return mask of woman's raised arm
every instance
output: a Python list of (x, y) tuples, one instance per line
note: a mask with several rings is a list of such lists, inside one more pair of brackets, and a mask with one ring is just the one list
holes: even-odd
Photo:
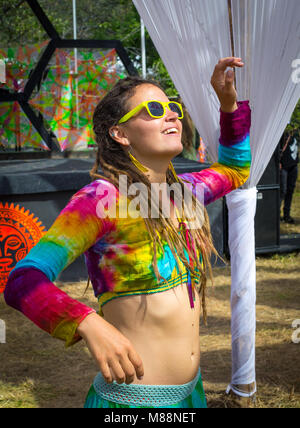
[(193, 184), (193, 192), (196, 194), (197, 185), (201, 187), (198, 192), (204, 198), (203, 202), (205, 206), (224, 196), (233, 190), (243, 185), (249, 177), (251, 161), (250, 136), (251, 116), (251, 112), (248, 101), (237, 102), (237, 95), (234, 85), (234, 73), (231, 69), (225, 74), (226, 67), (242, 67), (243, 65), (239, 58), (224, 58), (216, 65), (211, 81), (211, 83), (215, 90), (220, 101), (220, 126), (219, 153), (218, 162), (213, 164), (210, 168), (205, 169), (200, 172), (186, 173), (179, 175), (179, 177)]

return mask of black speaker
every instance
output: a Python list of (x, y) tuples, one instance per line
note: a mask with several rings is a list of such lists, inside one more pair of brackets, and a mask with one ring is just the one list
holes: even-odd
[(278, 250), (280, 245), (280, 195), (279, 172), (279, 147), (277, 147), (260, 181), (257, 186), (257, 206), (255, 220), (255, 231), (256, 253), (266, 253)]
[(255, 220), (255, 232), (256, 252), (259, 253), (272, 251), (276, 251), (278, 249), (280, 242), (280, 213), (279, 209), (280, 203), (280, 189), (278, 185), (272, 186), (257, 186), (257, 206)]
[(273, 185), (277, 184), (278, 186), (280, 182), (279, 169), (279, 146), (278, 146), (270, 160), (270, 161), (261, 178), (259, 182), (257, 187), (262, 186), (266, 186)]

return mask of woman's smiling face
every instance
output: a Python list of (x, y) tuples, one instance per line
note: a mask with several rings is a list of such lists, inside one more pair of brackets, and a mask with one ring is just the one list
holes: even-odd
[[(182, 124), (178, 118), (178, 114), (166, 108), (166, 113), (164, 117), (160, 118), (152, 118), (148, 113), (145, 107), (139, 113), (123, 124), (118, 125), (123, 131), (127, 141), (133, 153), (141, 162), (154, 160), (158, 158), (171, 159), (182, 152), (183, 147), (181, 142)], [(137, 87), (135, 93), (128, 102), (128, 111), (134, 108), (144, 101), (155, 100), (164, 102), (168, 102), (169, 100), (165, 93), (159, 88), (150, 84), (144, 84)]]

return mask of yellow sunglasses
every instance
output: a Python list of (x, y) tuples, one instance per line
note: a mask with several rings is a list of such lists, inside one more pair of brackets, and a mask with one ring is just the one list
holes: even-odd
[(179, 103), (171, 101), (167, 102), (163, 102), (154, 100), (145, 101), (140, 104), (122, 117), (119, 121), (118, 125), (127, 121), (145, 107), (149, 115), (153, 118), (161, 118), (165, 116), (167, 107), (169, 110), (178, 114), (178, 119), (182, 119), (184, 115), (183, 112), (182, 105)]

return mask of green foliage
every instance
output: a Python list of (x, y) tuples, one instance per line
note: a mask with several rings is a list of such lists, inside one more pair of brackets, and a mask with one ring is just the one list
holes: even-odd
[(178, 96), (178, 93), (169, 75), (165, 66), (160, 57), (159, 57), (153, 62), (152, 67), (152, 76), (160, 81), (161, 86), (163, 87), (168, 97), (177, 96)]
[(291, 131), (295, 129), (296, 129), (300, 130), (300, 99), (294, 111), (289, 124), (287, 127), (287, 131)]
[(45, 33), (27, 4), (25, 0), (22, 1), (18, 0), (12, 0), (9, 2), (6, 0), (0, 0), (0, 25), (1, 29), (0, 34), (0, 46), (3, 47), (23, 45), (22, 41), (30, 40), (31, 43), (35, 43), (45, 39)]

